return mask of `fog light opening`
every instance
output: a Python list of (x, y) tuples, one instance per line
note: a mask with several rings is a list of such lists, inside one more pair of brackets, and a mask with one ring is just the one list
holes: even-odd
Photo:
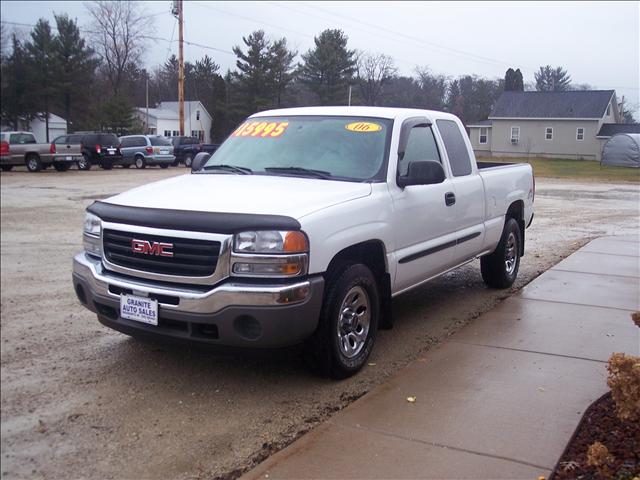
[(262, 333), (262, 329), (261, 325), (259, 321), (253, 317), (248, 315), (241, 315), (234, 320), (234, 327), (237, 333), (243, 338), (249, 340), (255, 340), (259, 338)]
[(81, 303), (85, 305), (87, 304), (86, 295), (82, 286), (80, 283), (76, 283), (74, 286), (75, 291), (78, 298)]

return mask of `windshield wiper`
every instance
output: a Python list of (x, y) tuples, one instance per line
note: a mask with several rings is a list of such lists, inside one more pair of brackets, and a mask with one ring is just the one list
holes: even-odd
[(330, 172), (305, 168), (301, 167), (292, 167), (266, 167), (264, 170), (268, 172), (285, 173), (289, 173), (301, 175), (310, 175), (316, 178), (327, 179), (333, 178)]
[(215, 170), (217, 169), (230, 171), (239, 174), (248, 175), (246, 174), (251, 174), (254, 172), (250, 168), (237, 166), (233, 165), (223, 164), (216, 164), (212, 165), (203, 166), (203, 170)]

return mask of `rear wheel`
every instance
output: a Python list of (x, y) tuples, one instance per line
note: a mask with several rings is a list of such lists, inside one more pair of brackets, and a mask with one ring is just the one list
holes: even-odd
[(53, 165), (56, 171), (63, 172), (64, 172), (70, 169), (70, 164), (69, 163), (61, 162), (55, 162)]
[(8, 171), (12, 170), (13, 166), (14, 165), (2, 165), (0, 167), (2, 170), (3, 171)]
[(193, 160), (193, 156), (190, 154), (186, 154), (184, 158), (184, 164), (186, 168), (190, 168)]
[(105, 160), (101, 162), (101, 168), (103, 168), (105, 170), (111, 170), (113, 166), (113, 162), (110, 160)]
[(169, 167), (169, 164), (167, 163), (164, 163), (160, 164), (160, 167), (163, 169), (165, 169)]
[(307, 344), (305, 351), (306, 360), (311, 368), (324, 375), (339, 379), (346, 378), (358, 372), (364, 365), (372, 351), (378, 327), (379, 315), (379, 297), (376, 280), (369, 268), (364, 265), (350, 262), (341, 262), (328, 273), (324, 299), (318, 328)]
[(146, 167), (146, 163), (144, 158), (141, 156), (137, 156), (134, 161), (135, 167), (138, 169), (143, 169)]
[(90, 170), (91, 168), (91, 164), (89, 156), (87, 154), (83, 154), (82, 159), (77, 162), (79, 171), (80, 170)]
[(42, 163), (38, 155), (34, 154), (29, 154), (31, 155), (28, 155), (25, 161), (27, 168), (30, 172), (37, 172), (41, 170), (42, 168)]
[(521, 231), (517, 221), (510, 217), (505, 224), (500, 242), (494, 252), (481, 258), (481, 271), (483, 280), (489, 287), (502, 289), (510, 287), (516, 279), (519, 268), (522, 240)]

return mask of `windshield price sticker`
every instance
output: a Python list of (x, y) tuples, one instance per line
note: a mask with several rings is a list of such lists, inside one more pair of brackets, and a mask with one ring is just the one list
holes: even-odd
[(248, 137), (271, 138), (276, 138), (281, 136), (285, 131), (289, 124), (289, 122), (263, 122), (256, 121), (252, 122), (245, 122), (231, 135), (234, 137)]
[(362, 133), (366, 133), (377, 132), (382, 130), (382, 125), (376, 123), (359, 121), (360, 122), (353, 122), (346, 125), (344, 129), (354, 132)]

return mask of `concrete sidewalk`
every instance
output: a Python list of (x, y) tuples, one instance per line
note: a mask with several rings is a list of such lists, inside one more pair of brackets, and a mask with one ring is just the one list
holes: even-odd
[[(640, 309), (640, 242), (638, 237), (602, 237), (593, 241), (533, 281), (520, 292), (471, 323), (444, 343), (428, 352), (393, 377), (245, 475), (244, 479), (285, 478), (535, 478), (549, 475), (587, 407), (606, 391), (606, 361), (614, 350), (637, 354), (640, 350), (640, 330), (631, 322), (630, 313)], [(410, 396), (418, 397), (414, 404), (405, 399)]]

